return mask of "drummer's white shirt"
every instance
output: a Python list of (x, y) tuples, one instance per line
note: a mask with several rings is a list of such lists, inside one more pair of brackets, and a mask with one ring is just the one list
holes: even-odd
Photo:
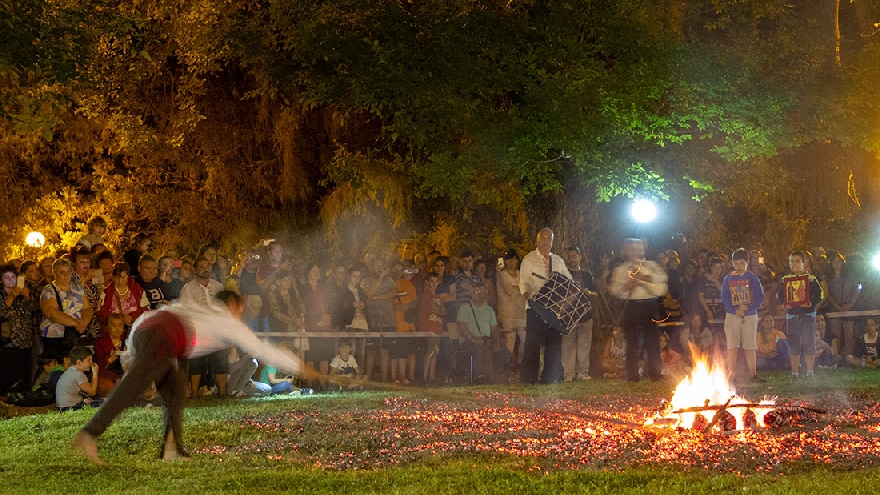
[[(519, 284), (520, 292), (529, 297), (539, 290), (544, 284), (549, 274), (545, 266), (543, 255), (536, 249), (525, 256), (520, 267), (520, 277)], [(552, 259), (552, 271), (557, 272), (570, 279), (572, 278), (570, 273), (561, 257), (552, 253), (549, 254)], [(526, 309), (528, 309), (528, 302), (526, 301)]]

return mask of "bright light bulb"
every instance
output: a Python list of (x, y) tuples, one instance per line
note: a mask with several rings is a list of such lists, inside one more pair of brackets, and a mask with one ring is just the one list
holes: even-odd
[(655, 204), (649, 200), (645, 199), (638, 199), (632, 204), (631, 213), (636, 222), (643, 223), (650, 222), (656, 217), (657, 211)]
[(35, 231), (31, 231), (26, 237), (25, 242), (29, 247), (40, 248), (44, 245), (45, 241), (45, 237), (40, 233)]
[(875, 269), (880, 270), (880, 253), (873, 255), (872, 262), (872, 264)]

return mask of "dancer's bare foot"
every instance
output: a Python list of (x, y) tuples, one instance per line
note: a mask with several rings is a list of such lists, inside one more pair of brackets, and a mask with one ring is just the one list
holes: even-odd
[(188, 461), (192, 459), (189, 456), (179, 451), (174, 437), (173, 433), (169, 433), (163, 446), (162, 457), (161, 455), (162, 460), (167, 462), (172, 461)]
[(79, 431), (76, 435), (73, 442), (74, 447), (85, 457), (94, 464), (102, 465), (106, 464), (98, 457), (96, 439), (91, 435), (83, 431)]

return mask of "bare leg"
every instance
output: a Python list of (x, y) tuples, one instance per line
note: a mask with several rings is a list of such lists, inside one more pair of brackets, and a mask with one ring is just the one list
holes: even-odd
[(391, 382), (395, 383), (399, 383), (402, 377), (398, 375), (398, 371), (399, 359), (390, 359), (390, 376)]
[(436, 369), (437, 355), (435, 354), (428, 358), (428, 373), (427, 381), (433, 383), (436, 379), (436, 372), (435, 374)]
[(191, 393), (191, 397), (195, 399), (199, 397), (199, 387), (201, 379), (201, 374), (197, 375), (190, 375)]
[(407, 372), (406, 377), (411, 383), (415, 382), (416, 354), (409, 354), (406, 361), (407, 365)]
[(215, 374), (215, 380), (217, 385), (218, 391), (218, 397), (224, 397), (227, 395), (226, 391), (228, 374)]
[(407, 359), (404, 358), (396, 360), (398, 365), (398, 370), (397, 374), (398, 376), (398, 380), (403, 384), (409, 384), (410, 380), (407, 377)]
[(379, 354), (380, 378), (382, 382), (388, 382), (389, 374), (389, 351), (386, 349), (380, 349)]
[(798, 370), (800, 365), (800, 355), (798, 354), (796, 355), (791, 355), (790, 358), (791, 373), (794, 375), (798, 374)]
[(164, 376), (161, 381), (157, 382), (157, 390), (162, 397), (164, 404), (164, 440), (161, 453), (161, 458), (168, 461), (187, 457), (181, 442), (185, 400), (186, 379), (185, 372), (176, 372), (172, 371)]
[(326, 377), (329, 376), (329, 361), (319, 361), (319, 370), (323, 378), (321, 378), (320, 382), (323, 388), (328, 385), (328, 381)]
[(814, 370), (815, 355), (804, 355), (804, 360), (806, 365), (807, 371), (808, 374), (812, 374)]
[(376, 351), (366, 351), (365, 370), (365, 375), (367, 380), (371, 380), (375, 366), (376, 362)]
[(756, 350), (744, 350), (745, 358), (748, 369), (751, 376), (757, 376), (756, 365)]

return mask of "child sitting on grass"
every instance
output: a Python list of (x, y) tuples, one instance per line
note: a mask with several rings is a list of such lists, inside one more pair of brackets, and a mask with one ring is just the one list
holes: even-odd
[(880, 367), (880, 360), (878, 360), (878, 325), (877, 320), (873, 317), (869, 317), (865, 323), (866, 332), (861, 338), (857, 339), (855, 346), (854, 354), (846, 357), (847, 363), (853, 366), (875, 368)]
[(329, 381), (335, 385), (339, 385), (340, 389), (358, 389), (360, 386), (352, 382), (360, 376), (358, 364), (355, 358), (351, 353), (352, 345), (350, 341), (342, 340), (338, 346), (338, 353), (330, 363), (330, 374)]
[[(59, 411), (76, 410), (80, 409), (87, 405), (98, 407), (103, 401), (91, 398), (97, 393), (98, 374), (98, 365), (92, 361), (93, 352), (88, 347), (76, 346), (70, 352), (70, 365), (59, 380), (56, 389), (56, 405)], [(85, 371), (91, 371), (91, 381), (86, 376)]]

